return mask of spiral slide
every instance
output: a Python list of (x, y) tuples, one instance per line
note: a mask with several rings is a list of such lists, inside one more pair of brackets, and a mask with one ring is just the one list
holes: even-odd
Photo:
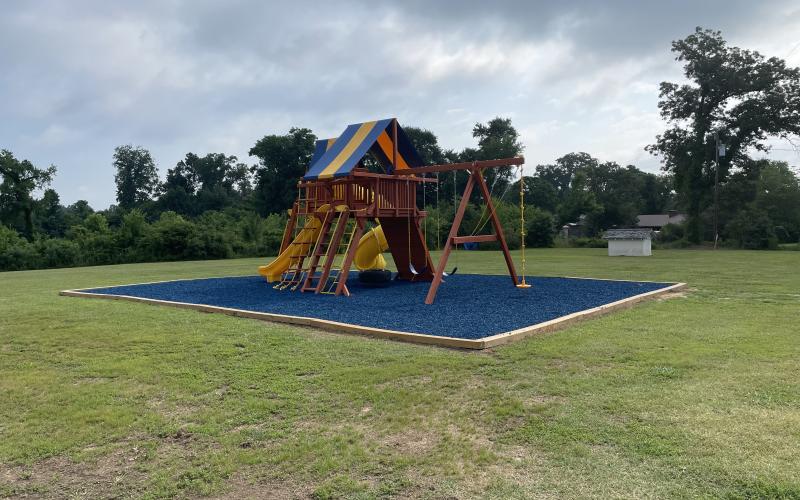
[(382, 227), (378, 225), (361, 237), (356, 250), (354, 261), (355, 265), (359, 270), (376, 269), (385, 269), (386, 265), (386, 261), (382, 254), (389, 249)]

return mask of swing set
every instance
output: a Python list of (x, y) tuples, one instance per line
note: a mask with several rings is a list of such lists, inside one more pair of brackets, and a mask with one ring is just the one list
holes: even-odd
[[(259, 272), (278, 289), (349, 296), (347, 280), (350, 269), (355, 263), (361, 275), (386, 269), (382, 253), (389, 250), (395, 262), (398, 280), (432, 282), (424, 302), (432, 305), (443, 279), (456, 273), (457, 265), (449, 273), (445, 271), (449, 257), (458, 244), (499, 242), (513, 286), (528, 288), (525, 277), (522, 157), (425, 166), (395, 118), (349, 125), (338, 138), (318, 141), (307, 172), (298, 183), (298, 196), (291, 210), (282, 241), (280, 255), (271, 264), (259, 267)], [(519, 166), (522, 252), (522, 281), (518, 277), (492, 198), (483, 174), (486, 169)], [(456, 173), (464, 170), (468, 176), (438, 263), (434, 266), (427, 245), (426, 183), (436, 183), (437, 248), (440, 242), (441, 215), (439, 211), (439, 173), (454, 172), (454, 206), (456, 199)], [(471, 235), (458, 236), (470, 198), (477, 186), (486, 207)], [(368, 171), (363, 160), (368, 153), (375, 158), (382, 172)], [(417, 207), (417, 188), (423, 186), (423, 211)], [(494, 232), (477, 235), (490, 221)]]

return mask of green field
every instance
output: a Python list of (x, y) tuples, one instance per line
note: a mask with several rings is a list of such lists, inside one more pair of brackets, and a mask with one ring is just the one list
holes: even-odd
[[(225, 316), (134, 303), (59, 297), (60, 289), (194, 277), (253, 274), (259, 259), (131, 265), (0, 274), (0, 496), (32, 495), (66, 497), (183, 497), (188, 496), (357, 498), (542, 497), (800, 497), (800, 256), (797, 252), (659, 251), (651, 258), (607, 258), (604, 249), (557, 249), (530, 251), (531, 274), (689, 282), (690, 290), (681, 296), (648, 303), (548, 335), (483, 352), (468, 352), (323, 332)], [(499, 253), (479, 252), (458, 255), (459, 272), (503, 272)]]

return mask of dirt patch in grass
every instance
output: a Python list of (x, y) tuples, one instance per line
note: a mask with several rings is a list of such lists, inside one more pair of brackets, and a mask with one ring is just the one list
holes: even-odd
[(566, 398), (559, 396), (552, 395), (536, 394), (538, 395), (533, 395), (525, 399), (523, 402), (526, 406), (531, 407), (538, 407), (548, 405), (562, 404), (566, 402)]
[(20, 465), (14, 466), (0, 465), (0, 496), (13, 497), (31, 495), (36, 496), (40, 495), (64, 498), (107, 498), (129, 496), (143, 490), (145, 474), (138, 469), (138, 462), (147, 455), (144, 449), (132, 445), (119, 447), (109, 454), (90, 460), (76, 461), (64, 456), (53, 457), (30, 465)]
[(186, 422), (200, 409), (195, 405), (175, 403), (171, 403), (159, 398), (155, 398), (147, 401), (146, 405), (162, 417), (168, 420), (178, 422)]
[(657, 301), (665, 301), (670, 299), (681, 298), (685, 298), (691, 290), (695, 289), (687, 289), (685, 288), (681, 290), (670, 291), (659, 294), (656, 298)]
[(276, 478), (264, 478), (254, 481), (241, 474), (237, 474), (226, 482), (221, 493), (212, 497), (216, 499), (240, 499), (244, 498), (269, 500), (300, 499), (310, 499), (314, 490), (312, 485), (298, 483), (293, 481)]
[(418, 429), (411, 429), (400, 433), (388, 435), (380, 440), (381, 445), (385, 446), (400, 453), (415, 456), (426, 454), (432, 451), (440, 440), (440, 435), (436, 432), (428, 432)]

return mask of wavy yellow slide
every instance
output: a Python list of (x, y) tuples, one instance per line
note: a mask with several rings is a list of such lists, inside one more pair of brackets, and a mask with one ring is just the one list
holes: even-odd
[(287, 270), (293, 257), (298, 257), (305, 254), (309, 248), (306, 244), (313, 245), (316, 241), (321, 225), (321, 221), (316, 217), (310, 216), (312, 220), (308, 221), (306, 225), (297, 235), (294, 240), (277, 258), (267, 265), (258, 267), (258, 272), (269, 282), (280, 281), (283, 273)]
[[(321, 224), (320, 220), (314, 217), (295, 238), (292, 244), (287, 247), (277, 258), (267, 265), (258, 267), (258, 272), (269, 282), (280, 281), (283, 273), (287, 270), (291, 262), (292, 257), (297, 257), (306, 252), (308, 248), (305, 244), (312, 244), (316, 241)], [(357, 247), (354, 262), (358, 270), (373, 269), (383, 269), (387, 266), (382, 253), (389, 249), (381, 226), (377, 226), (362, 236)]]
[(354, 262), (358, 270), (377, 269), (385, 269), (386, 263), (382, 253), (389, 249), (382, 227), (379, 225), (361, 237), (357, 247)]

